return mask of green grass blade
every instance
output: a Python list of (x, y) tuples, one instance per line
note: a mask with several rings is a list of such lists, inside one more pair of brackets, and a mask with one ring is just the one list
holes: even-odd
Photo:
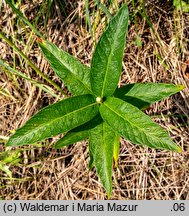
[(86, 18), (86, 22), (89, 28), (89, 32), (90, 32), (92, 39), (93, 37), (93, 32), (91, 23), (90, 18), (89, 9), (88, 0), (85, 0), (85, 6)]
[(24, 79), (29, 81), (33, 84), (39, 88), (43, 90), (49, 94), (50, 94), (54, 97), (59, 98), (59, 96), (53, 92), (54, 90), (44, 84), (38, 82), (34, 80), (29, 77), (28, 77), (24, 74), (13, 68), (8, 65), (0, 59), (0, 66), (2, 67), (6, 70)]
[(47, 10), (45, 18), (45, 24), (44, 22), (45, 29), (45, 31), (47, 27), (47, 23), (50, 15), (52, 5), (54, 0), (48, 0), (47, 5)]
[(149, 26), (152, 30), (154, 34), (154, 37), (155, 35), (157, 41), (158, 41), (161, 46), (162, 44), (161, 40), (154, 27), (152, 22), (148, 16), (146, 12), (145, 4), (144, 4), (143, 0), (139, 0), (139, 3), (142, 8), (142, 10), (139, 10), (140, 15), (146, 20)]
[(95, 0), (96, 3), (108, 17), (111, 19), (113, 18), (112, 14), (111, 14), (104, 4), (102, 4), (99, 0)]
[(63, 4), (62, 0), (58, 0), (59, 5), (61, 10), (63, 13), (66, 18), (68, 15), (65, 8), (64, 3)]
[(44, 75), (42, 71), (38, 70), (40, 69), (35, 66), (35, 65), (23, 52), (13, 43), (0, 31), (0, 38), (1, 38), (7, 42), (5, 43), (7, 43), (22, 57), (33, 70), (35, 70), (38, 75), (39, 75), (49, 83), (53, 86), (66, 97), (66, 95), (62, 89), (53, 81), (45, 75)]
[(20, 11), (21, 10), (18, 10), (12, 2), (11, 0), (5, 0), (6, 2), (12, 9), (16, 14), (17, 15), (30, 27), (32, 31), (36, 33), (39, 37), (43, 38), (43, 35), (29, 22)]

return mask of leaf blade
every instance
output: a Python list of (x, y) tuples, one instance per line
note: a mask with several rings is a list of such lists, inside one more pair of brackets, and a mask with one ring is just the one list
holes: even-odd
[(92, 58), (90, 75), (91, 85), (93, 91), (97, 96), (102, 97), (106, 97), (112, 95), (116, 88), (121, 74), (122, 62), (123, 54), (126, 38), (126, 33), (128, 26), (128, 9), (125, 3), (123, 7), (122, 7), (111, 21), (108, 27), (104, 32), (101, 37), (97, 45)]
[(137, 108), (132, 105), (117, 98), (110, 97), (100, 107), (100, 112), (102, 117), (114, 130), (118, 132), (124, 137), (132, 142), (136, 144), (142, 145), (146, 145), (152, 148), (164, 149), (179, 152), (181, 152), (181, 148), (169, 138), (168, 133), (165, 131), (158, 125), (152, 121), (150, 117), (146, 115), (141, 111)]
[(66, 132), (65, 136), (60, 139), (55, 143), (54, 148), (59, 149), (57, 148), (62, 148), (62, 147), (70, 145), (83, 140), (88, 139), (90, 132), (91, 129), (95, 127), (102, 122), (102, 120), (99, 114), (96, 116), (88, 122), (73, 129), (67, 133)]
[(90, 82), (90, 77), (89, 70), (86, 66), (82, 64), (75, 58), (66, 52), (64, 50), (60, 49), (53, 44), (47, 41), (43, 40), (39, 41), (39, 45), (44, 55), (57, 75), (66, 85), (72, 94), (73, 93), (76, 97), (76, 95), (87, 94), (92, 94), (93, 96), (93, 92), (91, 91)]
[(132, 104), (140, 109), (142, 109), (158, 101), (168, 97), (180, 91), (184, 88), (184, 86), (171, 84), (165, 83), (135, 83), (133, 84), (129, 84), (120, 88), (116, 89), (115, 93), (114, 91), (114, 96)]
[(72, 129), (88, 121), (95, 116), (98, 112), (98, 105), (94, 102), (94, 98), (90, 95), (84, 95), (78, 96), (73, 97), (60, 101), (45, 108), (40, 111), (29, 120), (26, 124), (16, 131), (16, 133), (12, 136), (10, 138), (6, 146), (15, 146), (27, 144), (31, 144), (67, 131)]
[(114, 131), (104, 122), (95, 127), (90, 132), (90, 138), (89, 142), (90, 152), (93, 158), (92, 159), (93, 165), (95, 166), (96, 170), (101, 182), (107, 193), (109, 197), (110, 196), (112, 191), (112, 176), (113, 156), (113, 150), (114, 144), (113, 140), (114, 136)]
[(82, 130), (84, 131), (72, 132), (68, 132), (67, 134), (57, 141), (53, 147), (56, 149), (59, 149), (66, 146), (71, 145), (75, 143), (79, 142), (88, 138), (89, 134), (89, 130)]

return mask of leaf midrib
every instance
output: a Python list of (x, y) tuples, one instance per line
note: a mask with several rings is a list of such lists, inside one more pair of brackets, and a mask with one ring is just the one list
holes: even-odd
[[(106, 182), (106, 186), (108, 186), (107, 188), (109, 191), (109, 185), (110, 187), (109, 183), (107, 185), (107, 182), (109, 182), (109, 177), (107, 170), (108, 166), (107, 165), (108, 163), (106, 159), (105, 148), (104, 148), (106, 144), (105, 133), (105, 122), (103, 122), (102, 125), (101, 130), (100, 132), (102, 137), (102, 141), (103, 143), (101, 147), (102, 151), (101, 150), (102, 154), (103, 162), (102, 160), (103, 166), (100, 167), (100, 171), (102, 174), (102, 167), (105, 167), (105, 169), (103, 168), (104, 175), (102, 175), (103, 177), (102, 179), (100, 174), (100, 176), (99, 176), (103, 184), (105, 183), (103, 182)], [(98, 165), (98, 160), (97, 158), (95, 154), (95, 156), (95, 167), (97, 163)], [(98, 151), (98, 150), (95, 150), (95, 153), (96, 155)], [(99, 147), (94, 147), (97, 148)], [(99, 166), (98, 167), (99, 169)], [(108, 181), (107, 180), (108, 178)]]
[(65, 116), (69, 116), (69, 115), (74, 113), (85, 109), (91, 106), (93, 106), (98, 103), (93, 103), (91, 104), (90, 104), (86, 106), (81, 108), (68, 113), (62, 116), (55, 119), (53, 119), (47, 123), (45, 124), (45, 123), (40, 125), (33, 130), (29, 133), (27, 133), (27, 135), (28, 137), (28, 134), (32, 134), (33, 133), (37, 130), (38, 130), (44, 126), (45, 125), (48, 125), (46, 126), (51, 125), (55, 120), (55, 122), (61, 119), (62, 118), (67, 117)]
[(117, 38), (118, 33), (119, 29), (119, 28), (118, 26), (117, 30), (114, 35), (113, 46), (112, 44), (110, 54), (108, 58), (108, 63), (107, 63), (105, 75), (102, 88), (101, 97), (105, 96), (104, 95), (104, 91), (106, 83), (108, 71), (109, 71), (110, 63), (110, 62), (112, 58), (113, 49), (114, 49), (116, 41), (115, 38)]

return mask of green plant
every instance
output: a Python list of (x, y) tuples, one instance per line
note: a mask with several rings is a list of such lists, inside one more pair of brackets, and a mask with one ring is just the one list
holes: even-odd
[(12, 173), (9, 168), (12, 165), (19, 165), (19, 162), (21, 162), (20, 154), (20, 150), (15, 150), (11, 151), (10, 149), (6, 149), (6, 151), (0, 152), (0, 170), (4, 171), (8, 176), (11, 180), (12, 176)]
[(189, 1), (188, 0), (184, 1), (180, 0), (173, 0), (173, 4), (176, 9), (181, 11), (184, 12), (189, 12)]
[(146, 145), (153, 148), (170, 150), (178, 152), (182, 151), (180, 147), (169, 138), (168, 133), (155, 123), (147, 116), (141, 110), (153, 103), (178, 92), (184, 88), (180, 85), (149, 83), (144, 84), (140, 83), (129, 84), (120, 88), (116, 88), (121, 74), (122, 62), (128, 24), (128, 7), (124, 4), (111, 21), (108, 27), (104, 32), (96, 47), (93, 55), (90, 69), (70, 55), (44, 39), (39, 39), (39, 45), (46, 58), (55, 72), (64, 82), (70, 91), (74, 96), (60, 101), (54, 104), (44, 108), (35, 115), (22, 127), (16, 131), (14, 135), (10, 137), (7, 146), (16, 146), (35, 143), (42, 140), (62, 133), (67, 133), (53, 147), (60, 148), (85, 139), (89, 139), (90, 168), (95, 167), (98, 175), (108, 195), (111, 196), (112, 186), (112, 173), (113, 159), (117, 165), (119, 151), (120, 137), (121, 136), (136, 144), (142, 145)]

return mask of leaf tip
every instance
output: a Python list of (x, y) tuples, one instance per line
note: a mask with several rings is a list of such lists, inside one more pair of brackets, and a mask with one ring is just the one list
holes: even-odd
[(127, 8), (127, 4), (126, 3), (122, 3), (124, 4), (120, 7), (123, 8), (123, 7)]
[(117, 168), (118, 168), (118, 159), (117, 155), (114, 154), (113, 159), (114, 163), (114, 167)]
[(177, 150), (176, 148), (177, 153), (182, 153), (182, 151), (183, 151), (181, 147), (178, 146)]
[(42, 43), (43, 41), (43, 39), (39, 37), (38, 36), (37, 41), (38, 43)]
[(71, 142), (66, 142), (66, 140), (64, 138), (63, 136), (63, 138), (59, 140), (53, 145), (53, 149), (60, 149), (70, 145), (75, 144)]
[(110, 192), (107, 192), (107, 199), (109, 200), (111, 197), (112, 191), (108, 191)]
[(60, 144), (58, 140), (52, 147), (54, 149), (60, 149), (64, 147), (63, 143), (61, 146), (61, 142)]
[(51, 147), (54, 149), (59, 149), (59, 148), (56, 144)]
[(117, 170), (118, 168), (118, 161), (116, 160), (114, 160), (114, 166)]
[(9, 141), (8, 141), (5, 146), (8, 147), (10, 147), (11, 146)]
[(6, 147), (14, 146), (13, 142), (12, 141), (11, 137), (10, 137), (7, 142), (6, 145)]
[(182, 85), (177, 85), (179, 90), (180, 91), (184, 89), (186, 87)]

